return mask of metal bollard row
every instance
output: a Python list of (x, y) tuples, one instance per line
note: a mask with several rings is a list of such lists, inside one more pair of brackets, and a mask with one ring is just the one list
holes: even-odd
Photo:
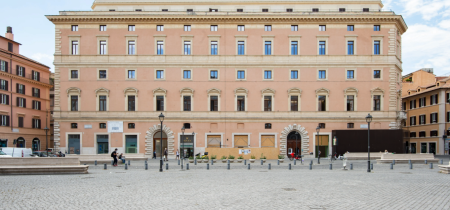
[(166, 163), (166, 170), (169, 170), (169, 165), (170, 164)]
[(350, 166), (350, 170), (353, 170), (353, 163), (351, 163)]
[(271, 170), (271, 164), (269, 162), (268, 166), (268, 170)]
[(209, 170), (209, 162), (207, 165), (207, 170)]
[(390, 169), (393, 170), (393, 167), (394, 163), (391, 163), (390, 165)]
[(125, 170), (128, 170), (128, 166), (129, 165), (125, 164)]
[(187, 163), (186, 166), (186, 170), (189, 170), (189, 163)]
[(430, 169), (433, 169), (433, 163), (430, 163)]

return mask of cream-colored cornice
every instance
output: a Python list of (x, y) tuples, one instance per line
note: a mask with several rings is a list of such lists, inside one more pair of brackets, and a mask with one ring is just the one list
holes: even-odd
[(249, 23), (287, 23), (291, 22), (302, 23), (346, 23), (350, 22), (357, 23), (395, 23), (399, 29), (402, 34), (407, 30), (407, 26), (402, 17), (398, 15), (369, 15), (362, 17), (358, 15), (353, 15), (349, 17), (341, 17), (343, 16), (333, 14), (320, 16), (316, 15), (307, 17), (306, 15), (298, 14), (296, 18), (295, 13), (288, 16), (275, 14), (271, 16), (263, 15), (242, 15), (238, 16), (218, 15), (211, 16), (207, 15), (199, 15), (193, 16), (181, 15), (167, 15), (167, 17), (162, 17), (159, 12), (158, 15), (154, 14), (126, 15), (122, 16), (108, 15), (62, 15), (46, 16), (49, 20), (55, 24), (62, 23), (98, 22), (119, 23), (127, 23), (131, 22), (138, 23), (156, 23), (167, 22), (178, 23), (176, 22), (205, 23), (216, 22), (231, 23), (235, 22), (240, 23), (244, 22)]

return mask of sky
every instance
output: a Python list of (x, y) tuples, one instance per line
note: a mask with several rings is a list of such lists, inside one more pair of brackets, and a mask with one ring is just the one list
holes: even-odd
[[(408, 27), (407, 32), (402, 35), (403, 76), (404, 75), (423, 68), (434, 68), (434, 73), (439, 76), (444, 75), (450, 75), (450, 0), (383, 0), (384, 9), (391, 10), (397, 14), (402, 15)], [(59, 11), (70, 10), (77, 10), (90, 11), (94, 0), (15, 0), (2, 3), (2, 16), (0, 20), (0, 33), (4, 35), (7, 26), (12, 26), (14, 35), (17, 42), (21, 43), (20, 54), (24, 55), (51, 67), (51, 71), (54, 71), (53, 60), (54, 47), (55, 43), (54, 38), (54, 26), (44, 15), (57, 15)]]

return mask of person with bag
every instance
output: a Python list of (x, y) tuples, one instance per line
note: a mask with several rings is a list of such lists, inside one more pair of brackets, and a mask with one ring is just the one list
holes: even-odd
[(116, 167), (117, 165), (117, 149), (118, 151), (117, 147), (111, 154), (111, 158), (112, 156), (114, 160), (113, 166)]
[(167, 161), (168, 161), (167, 156), (167, 148), (165, 148), (164, 153), (164, 160)]

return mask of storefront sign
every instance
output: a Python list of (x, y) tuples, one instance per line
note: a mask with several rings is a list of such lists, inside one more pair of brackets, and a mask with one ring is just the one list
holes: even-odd
[(180, 147), (183, 148), (193, 148), (194, 146), (194, 140), (193, 135), (184, 135), (183, 137), (182, 135)]
[(19, 132), (19, 129), (13, 128), (13, 132)]
[(123, 131), (123, 121), (108, 121), (107, 125), (108, 127), (108, 132), (113, 133), (122, 133)]
[(367, 129), (368, 127), (368, 125), (366, 124), (362, 124), (361, 123), (360, 128), (364, 128)]
[(249, 149), (239, 149), (239, 154), (243, 154), (246, 155), (251, 153), (251, 150)]
[(87, 129), (92, 129), (92, 125), (84, 125), (84, 128)]

